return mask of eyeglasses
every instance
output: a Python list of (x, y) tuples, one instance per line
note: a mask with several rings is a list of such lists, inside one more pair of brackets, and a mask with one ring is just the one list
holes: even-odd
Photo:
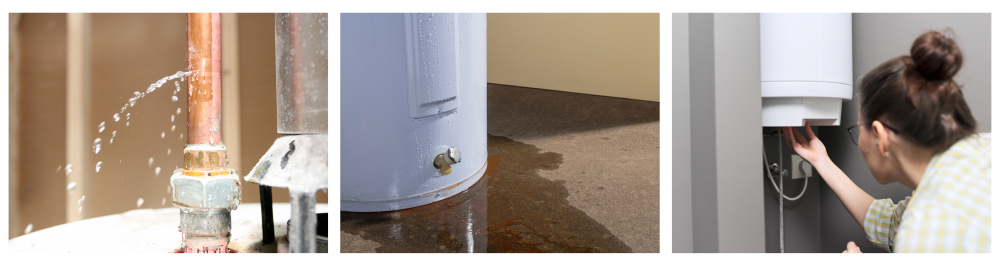
[[(849, 134), (851, 138), (853, 143), (857, 146), (859, 146), (860, 129), (854, 129), (860, 126), (864, 126), (869, 127), (874, 123), (870, 122), (862, 125), (855, 125), (850, 127), (846, 129)], [(884, 125), (884, 123), (883, 122), (883, 126), (894, 132), (898, 134), (898, 131), (888, 126)]]

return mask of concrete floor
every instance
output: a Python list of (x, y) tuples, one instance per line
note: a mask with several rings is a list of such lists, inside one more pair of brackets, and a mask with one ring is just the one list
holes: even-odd
[[(510, 86), (490, 84), (488, 88), (488, 150), (490, 158), (487, 182), (487, 233), (475, 233), (480, 237), (488, 237), (487, 252), (659, 252), (659, 103)], [(341, 252), (464, 252), (461, 244), (449, 243), (453, 237), (425, 236), (426, 246), (411, 240), (393, 240), (377, 227), (392, 227), (393, 220), (385, 215), (370, 215), (367, 219), (360, 215), (343, 214), (341, 231)], [(455, 205), (425, 207), (414, 211), (435, 212), (448, 207), (459, 207)], [(433, 225), (427, 226), (426, 231), (446, 231), (447, 223), (437, 228)], [(397, 227), (406, 227), (402, 221)], [(424, 220), (420, 224), (434, 223)]]

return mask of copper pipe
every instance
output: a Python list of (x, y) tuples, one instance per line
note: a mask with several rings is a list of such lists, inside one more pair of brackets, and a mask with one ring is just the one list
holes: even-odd
[(221, 15), (217, 13), (189, 13), (187, 18), (188, 70), (192, 72), (188, 87), (188, 127), (187, 144), (206, 144), (217, 145), (222, 144), (220, 131), (221, 115)]

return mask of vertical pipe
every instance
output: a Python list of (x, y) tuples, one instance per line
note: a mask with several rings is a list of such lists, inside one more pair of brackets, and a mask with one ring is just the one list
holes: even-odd
[(90, 171), (86, 169), (94, 166), (89, 161), (91, 146), (94, 139), (90, 139), (90, 114), (90, 14), (72, 13), (67, 15), (67, 101), (67, 131), (66, 135), (67, 153), (67, 162), (77, 169), (67, 175), (67, 184), (76, 182), (76, 188), (67, 194), (65, 211), (67, 215), (67, 222), (80, 221), (83, 217), (82, 210), (77, 203), (86, 189), (86, 181)]
[(317, 221), (317, 217), (315, 213), (315, 207), (316, 199), (315, 192), (306, 192), (290, 190), (290, 204), (293, 215), (290, 219), (289, 231), (288, 235), (289, 239), (289, 248), (291, 253), (316, 253), (317, 237), (316, 239)]
[(263, 240), (262, 244), (269, 244), (275, 242), (273, 215), (271, 187), (263, 185), (259, 185), (260, 193), (260, 197), (262, 213), (262, 220)]
[(187, 144), (221, 144), (221, 135), (219, 129), (221, 119), (220, 115), (221, 95), (221, 15), (217, 13), (188, 13), (187, 39), (188, 47), (188, 70), (193, 72), (188, 85), (188, 125)]

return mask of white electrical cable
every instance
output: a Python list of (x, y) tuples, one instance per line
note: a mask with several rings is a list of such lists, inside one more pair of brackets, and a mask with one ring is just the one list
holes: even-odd
[(774, 178), (771, 174), (771, 172), (768, 168), (768, 164), (767, 158), (766, 151), (763, 151), (764, 157), (765, 169), (767, 172), (768, 176), (774, 187), (777, 192), (778, 190), (785, 199), (791, 201), (795, 201), (803, 196), (808, 186), (808, 176), (805, 180), (804, 186), (802, 190), (798, 196), (794, 197), (789, 197), (781, 192), (779, 190), (778, 183), (775, 183)]

